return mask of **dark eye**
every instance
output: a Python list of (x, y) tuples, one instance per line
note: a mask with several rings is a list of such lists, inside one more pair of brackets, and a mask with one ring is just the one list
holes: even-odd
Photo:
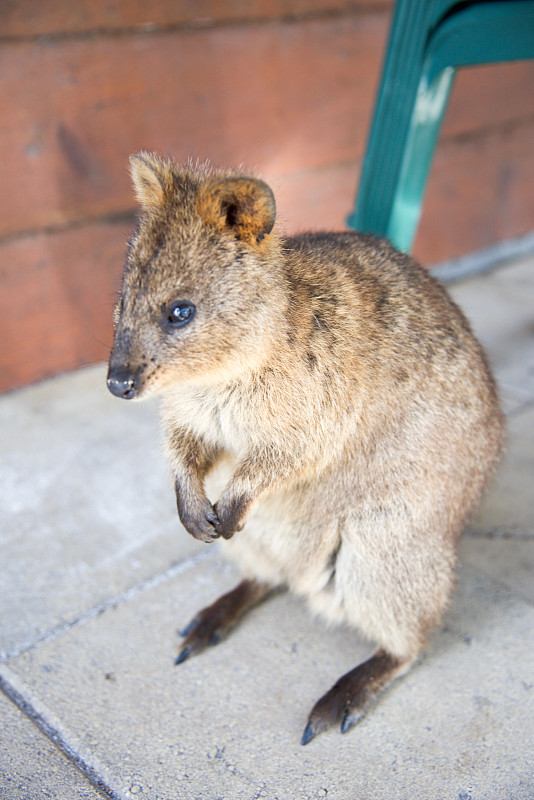
[(193, 319), (195, 312), (195, 305), (187, 301), (178, 301), (169, 306), (167, 313), (167, 322), (174, 327), (180, 327), (185, 325)]

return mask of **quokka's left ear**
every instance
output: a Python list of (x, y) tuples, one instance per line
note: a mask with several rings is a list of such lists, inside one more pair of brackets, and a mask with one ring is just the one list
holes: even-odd
[(149, 210), (163, 207), (172, 195), (174, 184), (172, 163), (167, 159), (162, 158), (154, 153), (143, 151), (130, 156), (131, 174), (137, 199), (143, 208)]
[(197, 205), (201, 217), (219, 230), (229, 229), (240, 239), (252, 244), (259, 243), (273, 228), (276, 215), (276, 206), (274, 196), (269, 186), (261, 180), (250, 177), (227, 177), (206, 185), (200, 192)]

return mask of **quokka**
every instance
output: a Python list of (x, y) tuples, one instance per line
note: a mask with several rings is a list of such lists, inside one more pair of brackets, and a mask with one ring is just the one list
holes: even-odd
[[(346, 622), (378, 645), (373, 657), (341, 677), (311, 710), (302, 739), (303, 745), (336, 722), (344, 733), (360, 719), (373, 697), (395, 677), (406, 671), (423, 647), (427, 633), (439, 621), (452, 589), (456, 540), (495, 467), (503, 445), (503, 419), (487, 360), (463, 315), (444, 290), (425, 270), (382, 240), (352, 232), (282, 236), (275, 223), (275, 201), (271, 189), (259, 179), (202, 165), (181, 167), (154, 154), (143, 152), (131, 157), (133, 181), (141, 209), (140, 223), (129, 245), (106, 383), (113, 394), (126, 399), (161, 394), (162, 418), (181, 522), (191, 535), (206, 543), (221, 538), (227, 554), (239, 564), (243, 579), (236, 588), (201, 611), (186, 628), (177, 664), (220, 640), (244, 612), (275, 587), (288, 587), (330, 622)], [(206, 493), (207, 478), (215, 488)]]

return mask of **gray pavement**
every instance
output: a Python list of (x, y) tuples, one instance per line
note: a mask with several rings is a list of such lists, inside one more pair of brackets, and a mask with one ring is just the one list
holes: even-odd
[(487, 348), (500, 384), (509, 423), (509, 448), (492, 488), (461, 540), (457, 588), (448, 613), (418, 665), (381, 698), (373, 712), (345, 737), (331, 730), (303, 748), (298, 744), (309, 709), (334, 680), (368, 655), (371, 647), (350, 630), (326, 630), (295, 598), (281, 593), (251, 612), (223, 644), (174, 668), (178, 629), (200, 608), (238, 581), (234, 567), (224, 562), (217, 546), (195, 543), (177, 522), (172, 488), (163, 459), (155, 404), (122, 404), (106, 392), (102, 364), (0, 397), (0, 426), (2, 439), (0, 529), (0, 800), (131, 798), (150, 800), (317, 800), (532, 800), (534, 793), (534, 259), (530, 257), (451, 288)]

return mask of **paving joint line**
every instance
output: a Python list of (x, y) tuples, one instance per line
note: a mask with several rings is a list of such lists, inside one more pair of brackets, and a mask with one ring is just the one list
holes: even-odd
[(522, 528), (507, 528), (497, 527), (481, 530), (471, 529), (467, 529), (463, 532), (462, 536), (466, 538), (477, 539), (500, 540), (515, 540), (526, 541), (534, 539), (534, 532), (526, 530)]
[(520, 405), (508, 413), (507, 416), (510, 421), (514, 420), (519, 417), (523, 414), (531, 411), (534, 407), (534, 400), (531, 399), (526, 400)]
[(214, 552), (205, 551), (197, 554), (183, 561), (176, 563), (164, 571), (157, 573), (112, 597), (83, 612), (77, 617), (58, 626), (51, 630), (20, 645), (9, 652), (0, 654), (0, 666), (28, 651), (54, 640), (66, 632), (73, 630), (127, 601), (180, 575), (211, 557), (215, 556)]
[(0, 689), (14, 704), (67, 759), (86, 777), (93, 787), (110, 800), (123, 800), (123, 798), (109, 786), (98, 772), (96, 768), (87, 763), (82, 757), (65, 739), (54, 725), (45, 718), (44, 714), (37, 710), (33, 704), (0, 672)]

